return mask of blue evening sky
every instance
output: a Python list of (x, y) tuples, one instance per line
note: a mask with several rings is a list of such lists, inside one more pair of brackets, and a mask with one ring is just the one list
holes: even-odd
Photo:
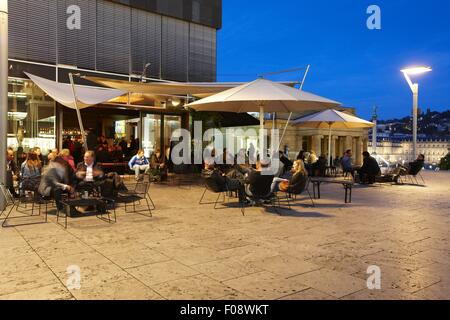
[[(442, 111), (450, 109), (450, 1), (446, 0), (284, 0), (223, 0), (223, 26), (218, 35), (218, 81), (251, 81), (259, 74), (312, 64), (310, 74), (304, 86), (305, 90), (342, 102), (345, 106), (356, 107), (359, 116), (370, 118), (373, 106), (378, 105), (381, 119), (409, 116), (411, 112), (412, 94), (399, 69), (411, 65), (430, 65), (434, 72), (417, 77), (420, 87), (419, 103), (421, 108)], [(375, 4), (381, 7), (382, 30), (367, 30), (367, 6)], [(300, 79), (299, 73), (289, 73), (269, 79), (278, 80)]]

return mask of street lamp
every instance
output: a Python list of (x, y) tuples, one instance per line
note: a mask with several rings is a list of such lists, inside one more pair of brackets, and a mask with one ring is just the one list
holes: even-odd
[(417, 156), (417, 137), (418, 115), (418, 95), (419, 87), (418, 83), (413, 83), (410, 76), (417, 75), (433, 71), (431, 67), (421, 66), (416, 67), (412, 67), (403, 69), (401, 71), (404, 75), (413, 93), (413, 158)]
[[(6, 159), (8, 114), (8, 0), (0, 0), (0, 183), (6, 184)], [(6, 205), (6, 199), (4, 199), (3, 195), (0, 195), (0, 210), (4, 209)]]

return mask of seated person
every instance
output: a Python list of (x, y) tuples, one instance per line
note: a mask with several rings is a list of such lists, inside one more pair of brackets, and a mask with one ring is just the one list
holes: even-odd
[(147, 171), (150, 167), (149, 161), (148, 160), (146, 156), (145, 158), (144, 151), (142, 150), (138, 150), (137, 154), (131, 158), (131, 159), (128, 164), (130, 169), (134, 171), (135, 173), (135, 178), (137, 182), (139, 179), (140, 171)]
[(343, 158), (342, 159), (341, 163), (342, 169), (344, 173), (350, 173), (354, 178), (354, 174), (355, 170), (359, 169), (361, 167), (353, 165), (352, 154), (352, 149), (351, 151), (350, 149), (346, 151)]
[(321, 155), (316, 162), (311, 165), (311, 176), (321, 177), (325, 176), (326, 172), (327, 164), (327, 160), (325, 156), (323, 155)]
[(119, 145), (115, 146), (114, 146), (111, 151), (112, 157), (113, 162), (122, 162), (124, 157), (124, 154), (121, 146)]
[(280, 150), (279, 153), (279, 159), (280, 161), (283, 165), (283, 173), (287, 172), (291, 170), (293, 165), (292, 161), (285, 155), (283, 151)]
[(165, 155), (162, 153), (160, 148), (157, 148), (155, 152), (155, 153), (152, 154), (150, 161), (150, 173), (153, 178), (159, 181), (164, 180), (167, 178), (168, 173), (167, 167), (167, 163)]
[(95, 163), (95, 155), (93, 151), (87, 151), (84, 156), (84, 162), (78, 164), (75, 174), (75, 178), (77, 182), (76, 190), (81, 191), (86, 191), (91, 192), (96, 190), (102, 183), (104, 177), (104, 173), (101, 167)]
[(69, 179), (66, 166), (61, 157), (57, 157), (55, 160), (51, 161), (48, 165), (44, 170), (42, 176), (38, 189), (39, 194), (44, 197), (48, 197), (53, 196), (55, 200), (58, 211), (62, 211), (64, 207), (61, 202), (63, 192), (70, 192), (73, 190), (69, 184)]
[(371, 184), (375, 183), (375, 178), (381, 174), (381, 170), (376, 159), (370, 155), (370, 153), (364, 150), (363, 155), (363, 164), (361, 168), (357, 170), (360, 178), (360, 183), (367, 183)]
[(292, 175), (290, 179), (274, 178), (271, 187), (271, 192), (276, 192), (280, 191), (283, 192), (287, 192), (294, 187), (299, 183), (306, 183), (305, 179), (308, 175), (302, 160), (296, 160), (293, 165), (291, 171)]
[(210, 165), (204, 169), (202, 173), (203, 177), (207, 179), (213, 179), (215, 182), (215, 184), (218, 188), (218, 190), (225, 191), (238, 191), (239, 201), (242, 203), (246, 201), (245, 196), (244, 185), (240, 180), (231, 178), (227, 176), (223, 173), (214, 165)]
[(109, 163), (113, 162), (112, 154), (111, 154), (105, 146), (101, 145), (100, 145), (97, 150), (96, 157), (97, 162), (102, 163)]
[(267, 170), (270, 166), (270, 162), (266, 160), (258, 160), (256, 164), (256, 169), (252, 169), (248, 174), (245, 180), (246, 185), (245, 190), (246, 194), (251, 198), (257, 198), (257, 200), (269, 198), (272, 194), (271, 190), (271, 186), (274, 178), (273, 174)]
[(41, 175), (41, 165), (38, 156), (33, 152), (29, 152), (27, 155), (26, 161), (23, 162), (21, 166), (21, 175), (20, 192), (23, 196), (25, 191), (36, 191), (40, 183)]
[(394, 176), (393, 181), (397, 183), (400, 176), (403, 175), (412, 174), (414, 175), (418, 173), (423, 169), (424, 165), (425, 156), (421, 153), (416, 160), (412, 162), (410, 162), (407, 166), (403, 166), (401, 165), (397, 168), (395, 169), (393, 173)]

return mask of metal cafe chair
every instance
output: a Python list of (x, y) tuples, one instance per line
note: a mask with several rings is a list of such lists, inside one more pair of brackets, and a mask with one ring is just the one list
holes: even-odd
[[(40, 198), (38, 199), (33, 197), (32, 202), (32, 206), (31, 215), (25, 214), (17, 210), (21, 203), (21, 199), (15, 199), (12, 195), (8, 188), (2, 183), (0, 183), (0, 191), (2, 195), (6, 200), (6, 204), (5, 209), (1, 212), (0, 217), (2, 216), (4, 212), (8, 211), (2, 223), (2, 227), (10, 227), (30, 225), (37, 224), (45, 223), (49, 220), (47, 216), (48, 214), (47, 206), (49, 201)], [(45, 212), (45, 221), (43, 222), (21, 223), (22, 224), (9, 225), (7, 220), (14, 219), (10, 217), (15, 207), (17, 212), (21, 213), (23, 215), (20, 217), (13, 217), (18, 218), (29, 216), (30, 217), (34, 216), (34, 209), (37, 204), (38, 208), (38, 215), (41, 215), (41, 204), (45, 204), (46, 208), (44, 214)]]
[[(223, 195), (223, 201), (220, 203), (225, 203), (228, 196), (230, 199), (232, 196), (232, 192), (235, 190), (231, 191), (230, 191), (227, 184), (220, 186), (214, 178), (215, 177), (206, 177), (204, 178), (205, 188), (199, 201), (200, 206), (201, 205), (210, 204), (214, 204), (214, 209), (218, 209), (219, 200)], [(207, 191), (210, 191), (211, 193), (218, 194), (217, 198), (215, 202), (203, 202), (205, 196)], [(245, 209), (244, 204), (240, 201), (239, 200), (239, 204), (241, 211), (242, 215), (245, 215)]]
[[(119, 196), (131, 199), (132, 204), (129, 203), (128, 199), (125, 200), (125, 212), (130, 213), (144, 213), (148, 212), (151, 218), (152, 216), (152, 210), (156, 209), (154, 203), (149, 194), (150, 184), (149, 182), (142, 181), (138, 181), (135, 186), (134, 190), (119, 192)], [(136, 209), (136, 202), (138, 202), (138, 206), (141, 202), (141, 201), (145, 201), (146, 205), (146, 209)], [(132, 210), (129, 208), (132, 207)]]

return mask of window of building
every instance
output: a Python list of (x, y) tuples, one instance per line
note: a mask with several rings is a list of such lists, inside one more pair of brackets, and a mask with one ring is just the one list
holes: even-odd
[(33, 83), (29, 80), (10, 79), (8, 81), (8, 130), (7, 145), (20, 152), (26, 152), (35, 147), (39, 146), (45, 155), (49, 149), (53, 149), (56, 143), (55, 130), (55, 102), (47, 96)]
[(161, 148), (161, 115), (147, 114), (143, 119), (142, 145), (143, 151), (144, 149), (145, 156), (150, 157), (154, 153), (157, 148)]

